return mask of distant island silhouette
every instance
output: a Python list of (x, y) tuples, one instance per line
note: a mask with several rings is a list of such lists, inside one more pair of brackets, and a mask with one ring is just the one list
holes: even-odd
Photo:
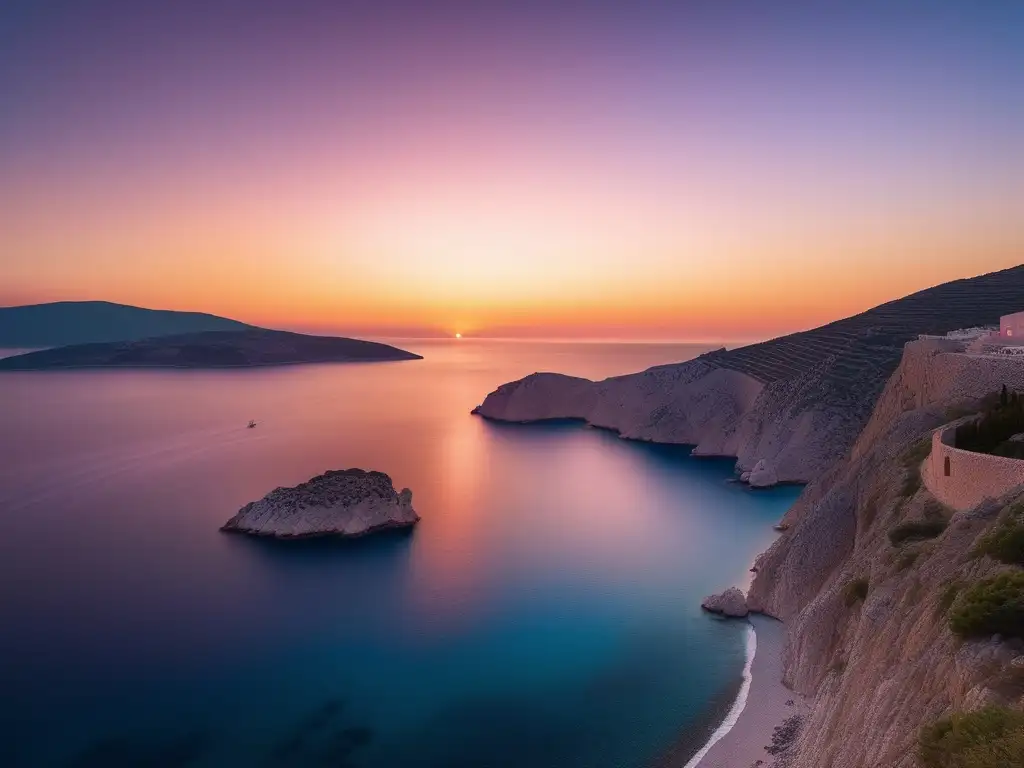
[(64, 301), (59, 302), (20, 306), (0, 307), (0, 347), (25, 348), (40, 348), (92, 343), (124, 341), (179, 334), (200, 333), (210, 331), (240, 331), (257, 327), (231, 319), (204, 313), (149, 309), (102, 301)]
[(213, 331), (163, 336), (137, 340), (68, 345), (0, 359), (0, 371), (23, 370), (50, 370), (92, 368), (246, 368), (307, 363), (396, 361), (422, 359), (419, 355), (381, 343), (338, 337), (314, 336), (282, 331), (250, 328), (236, 331)]

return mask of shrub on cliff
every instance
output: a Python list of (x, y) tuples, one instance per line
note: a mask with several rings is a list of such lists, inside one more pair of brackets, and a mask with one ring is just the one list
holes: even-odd
[(1024, 713), (1001, 707), (990, 706), (974, 712), (951, 715), (923, 728), (919, 738), (919, 756), (924, 768), (1001, 768), (1024, 765)]
[(946, 584), (943, 591), (940, 595), (936, 611), (940, 614), (944, 614), (950, 609), (959, 593), (963, 589), (963, 584), (959, 581), (955, 580)]
[(851, 606), (859, 601), (863, 601), (867, 597), (869, 589), (869, 581), (865, 578), (859, 578), (847, 584), (844, 590), (845, 601), (847, 606)]
[(962, 593), (952, 606), (950, 613), (950, 626), (954, 633), (964, 638), (1000, 634), (1010, 637), (1024, 638), (1024, 572), (1004, 574), (978, 582)]
[(920, 465), (931, 453), (931, 438), (925, 438), (918, 441), (908, 448), (901, 456), (901, 464), (907, 470), (900, 493), (901, 497), (908, 498), (916, 494), (922, 484)]
[(1004, 387), (997, 399), (991, 399), (979, 418), (962, 424), (955, 429), (955, 446), (967, 450), (1024, 459), (1024, 442), (1012, 440), (1014, 436), (1024, 432), (1024, 397), (1020, 397), (1016, 392), (1010, 393)]
[(898, 546), (909, 540), (921, 540), (934, 538), (940, 535), (947, 527), (947, 522), (943, 519), (913, 521), (901, 524), (889, 531), (888, 537), (893, 546)]
[(932, 442), (930, 436), (919, 440), (905, 450), (901, 457), (901, 462), (904, 467), (912, 467), (920, 465), (931, 453)]
[(976, 556), (986, 555), (1007, 564), (1024, 565), (1024, 524), (1017, 520), (1011, 519), (998, 526), (992, 531), (980, 539), (974, 548), (972, 553)]

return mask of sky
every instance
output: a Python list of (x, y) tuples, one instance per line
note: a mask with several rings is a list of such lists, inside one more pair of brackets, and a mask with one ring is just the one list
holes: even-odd
[(1024, 3), (989, 0), (911, 2), (537, 2), (178, 0), (6, 0), (0, 4), (0, 305), (90, 299), (216, 313), (275, 328), (382, 336), (439, 335), (667, 339), (695, 341), (754, 340), (818, 325), (931, 285), (1024, 263)]

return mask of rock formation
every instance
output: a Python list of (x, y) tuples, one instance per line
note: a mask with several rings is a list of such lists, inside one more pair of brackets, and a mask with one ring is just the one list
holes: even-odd
[[(908, 343), (901, 365), (889, 380), (871, 418), (849, 455), (808, 486), (783, 521), (789, 528), (758, 560), (747, 606), (785, 620), (789, 638), (785, 655), (785, 681), (799, 692), (817, 698), (793, 749), (790, 768), (917, 768), (917, 741), (921, 726), (954, 711), (973, 709), (990, 702), (1019, 706), (1024, 702), (1024, 677), (1015, 666), (1024, 649), (1020, 641), (991, 637), (962, 641), (951, 633), (947, 613), (952, 589), (1007, 570), (1005, 565), (971, 554), (977, 539), (994, 526), (1002, 508), (1022, 498), (1020, 492), (960, 514), (943, 509), (920, 481), (920, 465), (932, 430), (951, 420), (1003, 385), (1024, 391), (1024, 364), (1017, 360), (959, 354), (962, 345), (935, 340)], [(933, 538), (894, 543), (889, 534), (900, 524), (928, 520), (948, 520), (948, 527)]]
[(735, 587), (733, 587), (721, 593), (706, 597), (701, 604), (702, 608), (712, 613), (720, 614), (729, 617), (743, 618), (749, 614), (746, 599), (742, 591)]
[(775, 485), (779, 482), (777, 474), (771, 463), (764, 459), (760, 459), (756, 464), (747, 477), (747, 481), (753, 488), (767, 488)]
[(953, 328), (977, 326), (1024, 306), (1024, 270), (1024, 266), (932, 288), (820, 328), (732, 350), (718, 350), (689, 361), (596, 382), (552, 373), (538, 373), (498, 387), (474, 412), (490, 419), (523, 422), (571, 417), (620, 432), (624, 438), (695, 446), (694, 455), (735, 455), (740, 472), (751, 471), (762, 458), (774, 469), (778, 482), (809, 482), (821, 477), (848, 452), (868, 420), (886, 382), (900, 362), (904, 344), (922, 334), (944, 333)]
[(412, 526), (420, 519), (411, 504), (412, 494), (408, 488), (397, 494), (389, 476), (384, 473), (354, 469), (329, 471), (295, 487), (279, 487), (259, 501), (249, 503), (223, 526), (221, 530), (286, 539), (325, 536), (356, 537), (386, 529)]

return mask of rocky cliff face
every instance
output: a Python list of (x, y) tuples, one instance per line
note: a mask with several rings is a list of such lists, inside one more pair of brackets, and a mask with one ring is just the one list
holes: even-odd
[[(690, 361), (597, 382), (549, 373), (535, 374), (492, 391), (475, 412), (492, 419), (523, 422), (560, 418), (582, 419), (597, 426), (611, 428), (632, 439), (695, 445), (695, 455), (735, 455), (739, 472), (750, 471), (762, 458), (773, 469), (779, 482), (808, 482), (819, 479), (846, 455), (868, 421), (885, 384), (900, 363), (904, 344), (924, 334), (981, 325), (1024, 306), (1024, 266), (937, 286), (819, 328), (736, 349), (715, 351)], [(920, 398), (942, 398), (943, 392), (920, 392)]]
[(739, 471), (750, 471), (764, 458), (779, 481), (804, 482), (820, 473), (839, 456), (834, 445), (847, 446), (857, 426), (839, 409), (820, 408), (800, 396), (801, 386), (766, 385), (745, 373), (716, 366), (703, 357), (676, 365), (662, 366), (638, 373), (597, 382), (551, 373), (538, 373), (498, 387), (474, 412), (493, 420), (523, 422), (563, 418), (579, 419), (600, 427), (613, 429), (627, 439), (695, 445), (694, 454), (736, 456)]
[[(786, 682), (800, 692), (816, 697), (816, 703), (803, 728), (792, 768), (913, 768), (920, 725), (957, 709), (970, 709), (989, 701), (1024, 705), (1024, 645), (995, 638), (978, 642), (961, 642), (951, 633), (945, 611), (951, 585), (976, 580), (1008, 568), (989, 559), (971, 557), (972, 544), (991, 527), (1009, 498), (984, 503), (977, 509), (949, 515), (920, 483), (918, 470), (931, 431), (962, 412), (964, 407), (1003, 385), (1024, 390), (1024, 364), (1019, 361), (957, 354), (955, 344), (925, 341), (908, 344), (901, 364), (888, 382), (867, 425), (847, 457), (810, 484), (784, 520), (790, 529), (756, 562), (757, 573), (748, 598), (749, 607), (786, 620), (790, 637), (784, 661)], [(897, 525), (938, 516), (950, 518), (947, 529), (934, 539), (893, 544), (889, 535)]]
[(819, 476), (849, 448), (866, 417), (847, 403), (825, 401), (819, 396), (826, 385), (817, 368), (793, 379), (766, 384), (741, 371), (720, 367), (711, 355), (678, 364), (657, 367), (635, 374), (596, 381), (550, 373), (537, 373), (499, 387), (474, 412), (488, 418), (505, 421), (528, 422), (562, 418), (580, 419), (599, 427), (613, 429), (627, 439), (694, 445), (694, 455), (736, 457), (739, 472), (752, 471), (762, 459), (777, 482), (806, 482)]

